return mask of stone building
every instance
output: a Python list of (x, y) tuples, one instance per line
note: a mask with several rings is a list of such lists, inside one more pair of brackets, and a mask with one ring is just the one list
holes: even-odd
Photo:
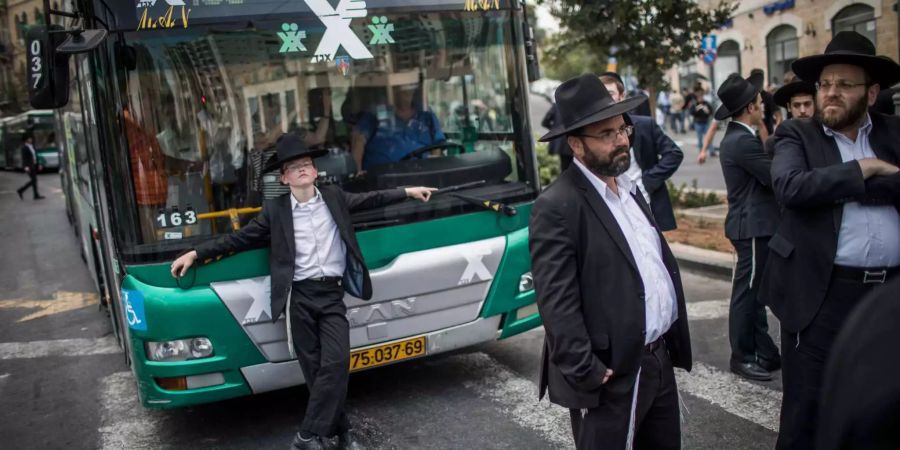
[[(898, 14), (895, 10), (896, 0), (742, 0), (730, 21), (711, 34), (716, 37), (717, 55), (715, 62), (709, 66), (699, 58), (680, 65), (670, 72), (670, 80), (674, 86), (690, 86), (698, 76), (708, 79), (705, 86), (718, 87), (730, 72), (739, 72), (746, 77), (752, 68), (761, 68), (766, 72), (766, 86), (782, 85), (784, 73), (790, 69), (790, 64), (797, 58), (822, 52), (835, 33), (845, 30), (857, 31), (872, 40), (879, 54), (898, 60), (900, 53), (898, 41)], [(720, 0), (698, 0), (702, 5), (714, 6)]]

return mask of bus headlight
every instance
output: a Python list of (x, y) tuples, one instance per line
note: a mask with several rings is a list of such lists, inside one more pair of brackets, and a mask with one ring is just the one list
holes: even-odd
[(527, 272), (520, 277), (519, 288), (519, 292), (522, 293), (530, 291), (534, 289), (534, 284), (532, 274), (531, 272)]
[(145, 343), (147, 358), (152, 361), (171, 362), (182, 361), (205, 358), (213, 356), (214, 352), (213, 346), (210, 340), (205, 337), (196, 337), (192, 338), (178, 340), (157, 342), (149, 342)]

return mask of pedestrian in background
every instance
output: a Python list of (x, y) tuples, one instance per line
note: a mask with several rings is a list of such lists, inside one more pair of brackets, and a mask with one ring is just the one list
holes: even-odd
[[(876, 55), (873, 43), (857, 32), (844, 31), (836, 34), (823, 53), (798, 59), (791, 66), (800, 79), (817, 81), (817, 112), (814, 119), (785, 121), (776, 131), (775, 152), (771, 170), (776, 198), (783, 208), (781, 223), (769, 243), (770, 252), (761, 286), (762, 297), (782, 323), (783, 398), (778, 449), (811, 449), (817, 431), (823, 372), (837, 334), (849, 314), (865, 294), (885, 291), (885, 283), (900, 274), (900, 146), (900, 118), (869, 111), (879, 94), (880, 86), (891, 86), (900, 80), (900, 65), (886, 57)], [(893, 360), (893, 354), (885, 354), (885, 362)]]
[[(700, 153), (703, 156), (706, 152), (704, 145), (704, 138), (709, 128), (712, 119), (713, 109), (711, 104), (704, 98), (705, 92), (702, 88), (694, 90), (694, 100), (690, 108), (690, 112), (693, 118), (693, 124), (695, 132), (697, 136), (697, 145), (698, 149), (702, 149)], [(708, 152), (710, 156), (715, 157), (716, 153), (715, 145), (708, 145)]]
[(23, 135), (23, 144), (21, 148), (21, 157), (24, 170), (29, 177), (29, 181), (21, 187), (17, 189), (17, 193), (20, 199), (23, 199), (23, 193), (30, 187), (33, 191), (33, 200), (43, 199), (46, 198), (38, 193), (38, 184), (37, 173), (43, 169), (38, 162), (36, 151), (33, 145), (33, 137), (30, 133)]
[(550, 401), (569, 409), (576, 449), (679, 449), (681, 445), (679, 402), (673, 367), (691, 369), (691, 347), (685, 303), (677, 263), (636, 185), (624, 175), (630, 164), (629, 139), (633, 130), (622, 115), (647, 100), (638, 96), (616, 103), (597, 76), (588, 74), (564, 82), (554, 93), (564, 121), (539, 139), (545, 142), (565, 135), (575, 157), (572, 165), (538, 197), (531, 214), (529, 241), (538, 307), (546, 330), (542, 357), (539, 398), (549, 391)]
[(685, 134), (685, 99), (683, 95), (676, 90), (672, 92), (670, 99), (671, 105), (671, 123), (670, 125), (673, 133)]
[(746, 80), (737, 74), (731, 74), (717, 91), (721, 104), (714, 115), (717, 120), (730, 119), (720, 147), (720, 161), (727, 190), (728, 210), (725, 221), (725, 235), (731, 242), (738, 257), (734, 270), (729, 315), (729, 337), (731, 349), (730, 368), (732, 372), (750, 380), (767, 381), (773, 379), (770, 372), (780, 369), (781, 363), (778, 349), (768, 332), (767, 316), (764, 305), (758, 300), (759, 279), (767, 260), (769, 239), (774, 234), (779, 218), (779, 211), (771, 186), (771, 161), (764, 151), (763, 145), (754, 127), (763, 117), (762, 97), (756, 73)]

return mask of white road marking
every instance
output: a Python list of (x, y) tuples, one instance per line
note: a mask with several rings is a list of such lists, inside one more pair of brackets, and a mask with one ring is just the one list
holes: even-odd
[(145, 449), (162, 447), (161, 440), (166, 437), (165, 433), (160, 431), (160, 424), (164, 417), (163, 412), (144, 409), (138, 402), (134, 376), (131, 372), (124, 371), (112, 374), (101, 379), (101, 425), (98, 429), (99, 435), (99, 448), (104, 450), (119, 449)]
[(687, 302), (686, 307), (689, 320), (703, 320), (727, 318), (729, 314), (730, 299), (714, 300), (694, 302)]
[(500, 404), (504, 413), (521, 426), (533, 430), (553, 444), (555, 448), (568, 448), (572, 446), (572, 439), (569, 412), (564, 408), (545, 401), (537, 402), (537, 384), (519, 376), (486, 354), (481, 352), (450, 357), (446, 360), (464, 366), (471, 376), (470, 380), (464, 383), (465, 387), (473, 390), (480, 396)]
[(109, 336), (101, 338), (81, 338), (39, 341), (23, 342), (10, 342), (0, 343), (0, 360), (39, 358), (53, 356), (84, 356), (108, 354), (115, 354), (121, 352), (115, 339)]
[(691, 373), (676, 369), (676, 377), (679, 390), (710, 402), (720, 407), (729, 413), (755, 423), (777, 433), (782, 396), (781, 392), (745, 380), (733, 374), (724, 372), (700, 362), (695, 361)]

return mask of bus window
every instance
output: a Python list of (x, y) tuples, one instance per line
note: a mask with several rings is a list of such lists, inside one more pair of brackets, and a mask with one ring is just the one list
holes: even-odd
[[(260, 173), (280, 136), (287, 132), (300, 133), (307, 145), (328, 148), (328, 154), (317, 160), (321, 183), (338, 183), (347, 191), (362, 192), (404, 185), (479, 185), (478, 195), (500, 202), (526, 201), (536, 194), (528, 167), (532, 163), (518, 130), (514, 130), (512, 91), (516, 79), (514, 43), (508, 21), (501, 16), (460, 14), (453, 12), (407, 14), (371, 11), (396, 25), (392, 45), (379, 46), (371, 59), (317, 60), (302, 52), (282, 52), (278, 33), (287, 19), (306, 31), (310, 42), (317, 42), (324, 31), (315, 17), (301, 14), (296, 17), (254, 21), (252, 27), (217, 24), (171, 29), (160, 32), (139, 31), (123, 33), (128, 45), (135, 49), (136, 69), (126, 72), (128, 156), (141, 233), (139, 245), (154, 245), (154, 253), (166, 248), (181, 249), (198, 239), (233, 230), (229, 218), (206, 218), (205, 213), (260, 206), (263, 200), (289, 192), (274, 173)], [(354, 214), (353, 221), (362, 224), (398, 224), (479, 210), (479, 206), (456, 198), (444, 197), (440, 201), (394, 206)], [(187, 223), (177, 217), (188, 210), (203, 218)], [(251, 214), (241, 217), (241, 224), (252, 218)]]

